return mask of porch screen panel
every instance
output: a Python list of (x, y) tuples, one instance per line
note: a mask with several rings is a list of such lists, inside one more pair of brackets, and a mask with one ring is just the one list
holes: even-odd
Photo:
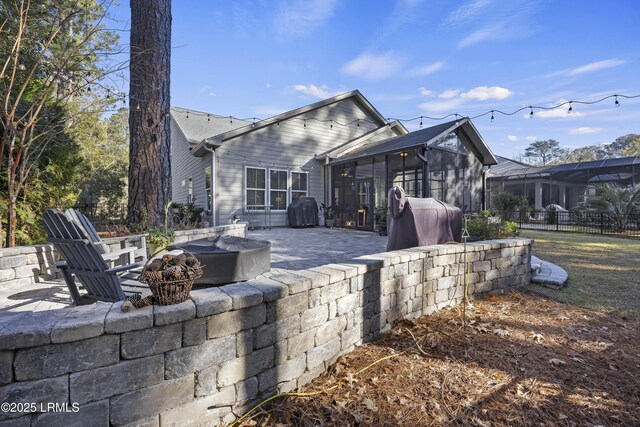
[(246, 170), (246, 180), (245, 184), (246, 192), (246, 205), (265, 205), (266, 199), (266, 170), (259, 168), (248, 168)]
[(270, 172), (270, 202), (272, 210), (286, 210), (287, 206), (287, 170), (272, 170)]

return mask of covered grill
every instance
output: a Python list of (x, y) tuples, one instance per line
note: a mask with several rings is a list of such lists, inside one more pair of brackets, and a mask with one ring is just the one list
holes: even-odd
[(288, 223), (290, 227), (314, 226), (318, 224), (318, 206), (315, 198), (309, 197), (300, 197), (295, 199), (294, 199), (288, 207), (287, 211)]
[(422, 198), (406, 197), (403, 189), (399, 187), (393, 187), (388, 194), (388, 243), (387, 250), (391, 251), (413, 247), (461, 241), (462, 227), (462, 211), (457, 207), (444, 203), (433, 198)]

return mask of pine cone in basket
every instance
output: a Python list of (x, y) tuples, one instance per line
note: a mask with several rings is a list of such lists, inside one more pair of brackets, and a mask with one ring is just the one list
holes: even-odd
[(173, 258), (173, 263), (177, 266), (181, 266), (186, 264), (187, 255), (183, 253), (178, 255)]
[(163, 265), (163, 261), (160, 259), (154, 259), (150, 264), (149, 263), (145, 269), (145, 271), (157, 271), (161, 270)]
[(163, 278), (168, 281), (171, 281), (179, 279), (181, 275), (181, 271), (180, 271), (179, 267), (173, 266), (169, 267), (163, 271)]
[(187, 254), (185, 258), (185, 262), (187, 266), (191, 267), (195, 267), (200, 264), (199, 263), (198, 259), (193, 255), (191, 254)]

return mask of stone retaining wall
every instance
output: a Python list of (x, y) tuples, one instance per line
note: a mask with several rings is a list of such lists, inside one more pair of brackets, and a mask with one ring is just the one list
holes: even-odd
[[(23, 246), (0, 249), (0, 287), (18, 287), (37, 282), (60, 279), (62, 274), (54, 265), (60, 260), (60, 256), (51, 243), (31, 246)], [(176, 243), (204, 238), (213, 237), (224, 234), (246, 237), (246, 223), (200, 229), (176, 231)], [(135, 254), (137, 259), (146, 258), (146, 246), (143, 242), (145, 235), (134, 235), (104, 239), (103, 241), (113, 250), (134, 246), (140, 248)]]
[[(0, 426), (5, 419), (12, 425), (106, 425), (167, 426), (212, 425), (231, 421), (267, 396), (301, 387), (319, 375), (340, 356), (350, 352), (357, 346), (377, 338), (401, 318), (414, 318), (462, 302), (464, 274), (468, 270), (469, 295), (500, 293), (529, 282), (531, 241), (526, 239), (509, 239), (468, 244), (466, 265), (462, 245), (439, 245), (364, 256), (341, 263), (281, 274), (272, 274), (243, 283), (193, 291), (191, 300), (179, 305), (146, 307), (129, 313), (121, 313), (120, 303), (92, 305), (38, 313), (0, 313), (0, 402), (32, 403), (36, 413), (0, 413)], [(56, 403), (68, 406), (71, 412), (47, 412), (42, 409)], [(75, 403), (80, 411), (73, 413)]]

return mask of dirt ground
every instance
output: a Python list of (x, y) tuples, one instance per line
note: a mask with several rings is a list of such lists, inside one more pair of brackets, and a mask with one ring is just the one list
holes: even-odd
[(309, 395), (278, 397), (245, 417), (239, 425), (360, 426), (459, 426), (640, 426), (640, 323), (636, 320), (597, 312), (548, 300), (530, 294), (512, 293), (507, 295), (474, 301), (466, 309), (467, 327), (462, 326), (462, 306), (422, 317), (416, 321), (404, 321), (378, 341), (364, 345), (342, 358), (323, 375), (298, 391)]

